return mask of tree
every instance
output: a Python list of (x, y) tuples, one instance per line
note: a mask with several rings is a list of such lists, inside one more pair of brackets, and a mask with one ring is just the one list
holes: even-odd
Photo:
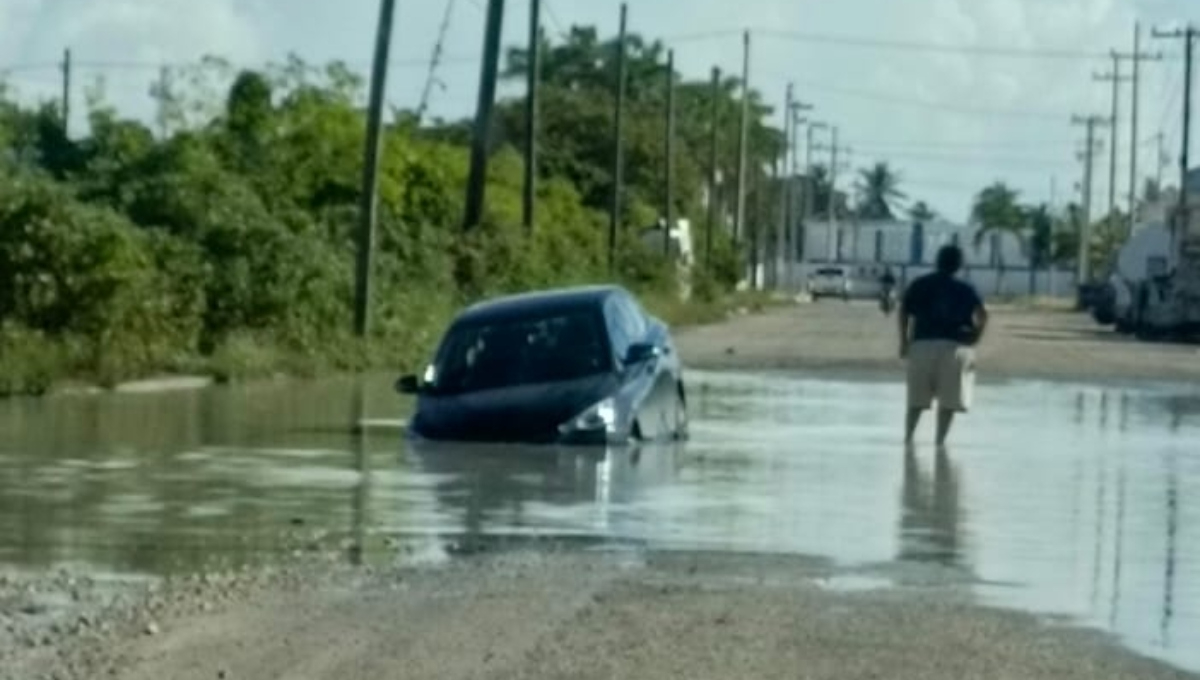
[[(1004, 235), (1012, 234), (1024, 248), (1027, 225), (1024, 212), (1018, 202), (1018, 193), (1003, 183), (997, 182), (982, 190), (977, 196), (972, 209), (972, 217), (976, 225), (975, 246), (979, 247), (989, 237), (1000, 241)], [(1004, 262), (1001, 258), (993, 263), (999, 268), (996, 280), (996, 292), (1001, 291), (1003, 283)], [(993, 249), (992, 253), (993, 259), (1000, 253)]]
[(972, 218), (976, 225), (975, 245), (979, 246), (991, 235), (996, 234), (1000, 235), (1011, 234), (1024, 242), (1024, 233), (1026, 229), (1025, 215), (1018, 202), (1018, 193), (1003, 183), (997, 182), (982, 190), (975, 199), (972, 210)]
[(936, 218), (936, 214), (925, 201), (918, 201), (909, 208), (908, 213), (910, 220), (917, 223), (923, 223), (928, 222)]
[(857, 197), (856, 212), (860, 218), (870, 220), (894, 220), (893, 205), (906, 197), (898, 188), (900, 177), (886, 162), (878, 162), (873, 167), (860, 170), (855, 186)]
[(1053, 258), (1053, 234), (1054, 220), (1050, 213), (1048, 205), (1043, 203), (1035, 206), (1029, 206), (1024, 208), (1026, 222), (1029, 226), (1028, 253), (1032, 268), (1039, 268), (1048, 267)]

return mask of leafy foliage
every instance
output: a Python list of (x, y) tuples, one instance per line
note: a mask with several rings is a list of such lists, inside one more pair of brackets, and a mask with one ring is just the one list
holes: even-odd
[(900, 176), (886, 163), (880, 162), (871, 167), (861, 170), (855, 186), (857, 197), (856, 211), (861, 218), (871, 220), (890, 220), (894, 218), (894, 205), (906, 197), (899, 189)]
[[(106, 382), (198, 363), (221, 377), (411, 362), (428, 350), (450, 315), (466, 300), (517, 289), (608, 280), (605, 213), (612, 195), (612, 121), (615, 42), (601, 40), (594, 29), (576, 27), (566, 42), (547, 47), (537, 224), (531, 234), (520, 226), (524, 110), (520, 98), (498, 102), (483, 225), (463, 235), (460, 224), (467, 171), (469, 126), (457, 121), (418, 129), (410, 112), (398, 111), (384, 135), (374, 262), (372, 337), (362, 344), (349, 338), (364, 129), (362, 80), (339, 62), (316, 68), (293, 57), (261, 70), (238, 71), (216, 57), (171, 72), (149, 91), (159, 110), (150, 123), (124, 118), (105, 102), (100, 84), (88, 91), (89, 134), (67, 139), (56, 106), (25, 107), (0, 95), (0, 393), (42, 390), (57, 377), (80, 374)], [(635, 37), (629, 41), (629, 108), (626, 142), (627, 183), (619, 235), (619, 279), (664, 298), (676, 289), (675, 263), (641, 243), (640, 231), (657, 220), (663, 203), (665, 75), (662, 45)], [(678, 214), (703, 224), (703, 191), (714, 112), (721, 174), (732, 182), (740, 91), (737, 80), (722, 80), (714, 103), (709, 83), (690, 83), (671, 73), (677, 84), (679, 150), (676, 165)], [(727, 233), (713, 236), (713, 257), (697, 286), (711, 298), (732, 286), (741, 272), (740, 258)], [(752, 185), (781, 150), (781, 136), (764, 122), (770, 110), (750, 91)], [(521, 72), (523, 55), (514, 49), (506, 67), (511, 76)]]

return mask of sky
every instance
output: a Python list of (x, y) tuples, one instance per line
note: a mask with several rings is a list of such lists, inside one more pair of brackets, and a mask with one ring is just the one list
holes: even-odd
[[(884, 160), (899, 171), (908, 201), (923, 200), (949, 219), (966, 219), (974, 193), (990, 182), (1003, 180), (1018, 189), (1024, 201), (1062, 203), (1080, 198), (1084, 128), (1071, 124), (1072, 115), (1109, 115), (1112, 86), (1093, 77), (1112, 68), (1109, 50), (1131, 51), (1135, 20), (1145, 26), (1144, 50), (1164, 52), (1164, 61), (1144, 63), (1141, 88), (1139, 176), (1155, 176), (1161, 155), (1152, 137), (1162, 131), (1170, 151), (1164, 177), (1176, 178), (1182, 114), (1182, 40), (1151, 40), (1150, 27), (1170, 28), (1200, 18), (1197, 0), (690, 0), (629, 0), (629, 30), (674, 48), (677, 66), (686, 77), (704, 79), (714, 64), (731, 73), (741, 73), (742, 29), (752, 32), (750, 82), (772, 104), (781, 105), (790, 81), (800, 100), (813, 105), (812, 118), (838, 126), (839, 144), (850, 147), (839, 181), (848, 187), (859, 168)], [(129, 115), (150, 116), (149, 84), (161, 63), (192, 62), (207, 54), (220, 55), (239, 65), (262, 65), (294, 53), (312, 63), (341, 59), (365, 75), (372, 55), (378, 0), (0, 0), (0, 71), (19, 96), (30, 100), (57, 96), (62, 86), (56, 64), (69, 46), (75, 66), (74, 108), (82, 109), (82, 86), (102, 76), (107, 99)], [(474, 104), (486, 0), (454, 0), (440, 69), (429, 112), (447, 118), (469, 115)], [(429, 60), (450, 0), (398, 0), (387, 98), (395, 106), (416, 107), (426, 81)], [(575, 24), (596, 25), (605, 35), (617, 32), (620, 0), (543, 0), (544, 27), (554, 37)], [(1123, 84), (1119, 132), (1118, 205), (1124, 205), (1129, 176), (1130, 88)], [(504, 44), (522, 43), (527, 29), (529, 0), (506, 0)], [(1108, 208), (1109, 146), (1095, 160), (1095, 210)], [(827, 161), (827, 151), (817, 150), (814, 157)]]

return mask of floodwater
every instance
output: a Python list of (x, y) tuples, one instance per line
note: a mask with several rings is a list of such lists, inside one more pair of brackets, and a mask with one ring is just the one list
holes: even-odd
[[(693, 372), (690, 376), (692, 439), (686, 444), (621, 451), (538, 450), (448, 446), (408, 447), (399, 438), (406, 406), (390, 389), (390, 375), (358, 384), (349, 380), (211, 388), (179, 392), (67, 396), (0, 402), (0, 571), (68, 568), (121, 578), (275, 561), (305, 541), (345, 550), (346, 559), (380, 561), (452, 554), (507, 540), (578, 540), (586, 545), (785, 553), (823, 558), (834, 571), (830, 586), (854, 589), (924, 580), (962, 587), (984, 602), (1067, 618), (1110, 631), (1131, 647), (1183, 667), (1200, 669), (1200, 395), (1177, 386), (1096, 386), (1025, 382), (980, 385), (976, 412), (961, 421), (945, 456), (922, 444), (909, 455), (899, 443), (902, 389), (898, 383), (830, 380), (794, 376)], [(930, 441), (932, 424), (924, 423), (920, 441)]]

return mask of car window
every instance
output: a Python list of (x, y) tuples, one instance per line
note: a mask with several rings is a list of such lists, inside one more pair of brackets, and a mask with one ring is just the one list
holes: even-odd
[(645, 333), (644, 322), (640, 313), (636, 312), (629, 303), (620, 296), (612, 296), (607, 299), (604, 306), (606, 317), (612, 343), (612, 350), (616, 358), (623, 359), (626, 355), (630, 345), (641, 340)]
[(442, 346), (434, 371), (433, 386), (438, 393), (458, 393), (522, 385), (572, 380), (604, 372), (610, 368), (599, 315), (591, 309), (565, 313), (460, 326), (451, 330)]

